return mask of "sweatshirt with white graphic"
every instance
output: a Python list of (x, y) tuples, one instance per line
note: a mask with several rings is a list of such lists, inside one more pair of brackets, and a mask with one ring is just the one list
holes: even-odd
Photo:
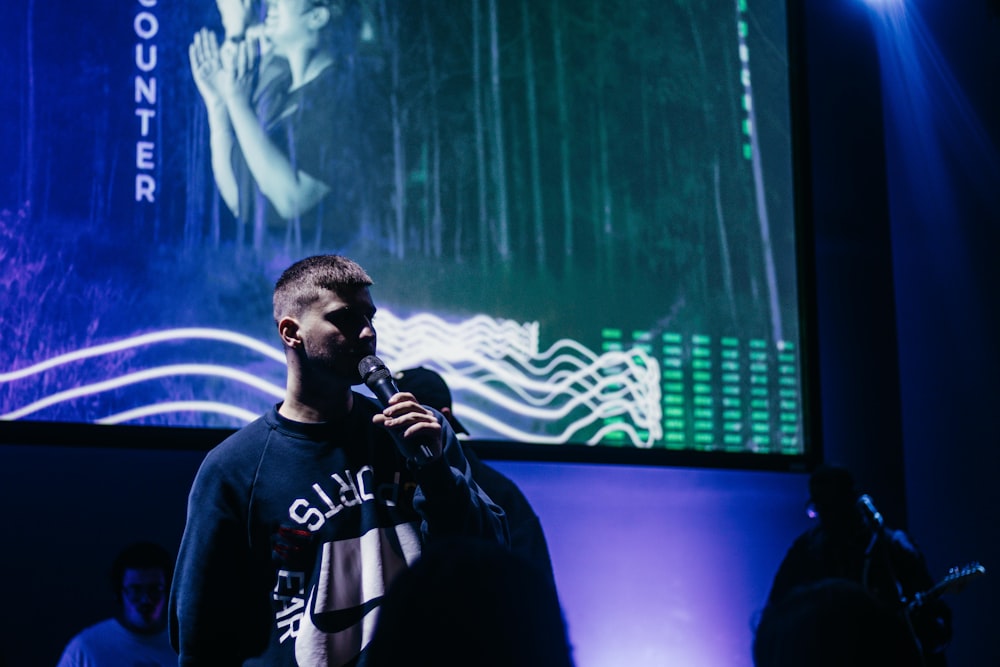
[(418, 557), (426, 540), (457, 535), (480, 536), (505, 543), (509, 540), (505, 515), (474, 482), (457, 437), (439, 412), (444, 434), (444, 456), (418, 469), (410, 468), (387, 430), (370, 422), (381, 408), (368, 397), (355, 393), (351, 412), (339, 420), (316, 424), (295, 423), (278, 414), (277, 406), (209, 451), (197, 474), (189, 496), (187, 522), (181, 544), (170, 599), (170, 634), (182, 667), (238, 665), (360, 667), (376, 621), (379, 604), (394, 576)]

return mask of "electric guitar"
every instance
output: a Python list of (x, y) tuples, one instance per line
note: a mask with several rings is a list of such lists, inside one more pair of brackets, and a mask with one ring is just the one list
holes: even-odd
[(938, 598), (945, 593), (961, 591), (971, 580), (985, 575), (986, 571), (984, 566), (977, 562), (973, 562), (960, 568), (956, 567), (951, 568), (946, 576), (932, 587), (926, 591), (916, 594), (913, 600), (909, 601), (907, 605), (907, 611), (911, 613), (918, 609), (924, 604)]

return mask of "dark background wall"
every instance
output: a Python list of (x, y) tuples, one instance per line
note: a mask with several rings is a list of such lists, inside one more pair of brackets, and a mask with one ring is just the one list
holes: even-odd
[[(995, 252), (1000, 235), (1000, 182), (995, 167), (1000, 125), (1000, 18), (989, 0), (925, 0), (906, 3), (921, 20), (919, 48), (934, 66), (892, 62), (886, 26), (859, 0), (807, 2), (808, 157), (799, 166), (813, 179), (814, 263), (822, 433), (828, 458), (851, 466), (891, 523), (910, 528), (935, 572), (943, 575), (948, 567), (980, 559), (990, 573), (950, 599), (955, 613), (955, 638), (949, 653), (953, 667), (1000, 665), (1000, 649), (992, 639), (1000, 590), (997, 580), (998, 436), (993, 424), (1000, 396)], [(676, 664), (727, 667), (748, 665), (752, 621), (783, 551), (804, 524), (805, 474), (510, 462), (497, 464), (523, 487), (545, 524), (580, 666)], [(175, 548), (182, 529), (185, 497), (201, 453), (149, 449), (139, 440), (132, 449), (23, 445), (13, 441), (0, 444), (0, 504), (7, 520), (0, 564), (7, 595), (0, 617), (0, 653), (9, 665), (52, 665), (72, 632), (109, 614), (113, 607), (103, 579), (112, 556), (126, 542), (147, 536)]]

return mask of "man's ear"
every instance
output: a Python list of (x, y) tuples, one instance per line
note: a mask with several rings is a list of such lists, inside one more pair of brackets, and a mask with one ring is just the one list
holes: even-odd
[(296, 349), (302, 345), (302, 341), (299, 332), (299, 324), (295, 318), (289, 316), (285, 316), (279, 320), (277, 326), (279, 334), (285, 346), (291, 349)]

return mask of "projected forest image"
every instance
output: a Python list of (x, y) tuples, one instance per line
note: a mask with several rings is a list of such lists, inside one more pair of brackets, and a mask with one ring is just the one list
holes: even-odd
[(310, 43), (300, 43), (283, 3), (132, 1), (99, 6), (16, 0), (3, 36), (14, 57), (4, 60), (0, 135), (8, 157), (0, 174), (0, 279), (5, 332), (0, 352), (0, 419), (237, 428), (282, 399), (285, 360), (270, 315), (270, 289), (283, 267), (308, 254), (335, 252), (357, 259), (373, 277), (380, 355), (393, 370), (425, 365), (441, 371), (453, 389), (457, 412), (476, 439), (531, 443), (802, 454), (803, 442), (789, 75), (784, 2), (772, 0), (405, 1), (356, 0), (307, 2), (320, 27)]

